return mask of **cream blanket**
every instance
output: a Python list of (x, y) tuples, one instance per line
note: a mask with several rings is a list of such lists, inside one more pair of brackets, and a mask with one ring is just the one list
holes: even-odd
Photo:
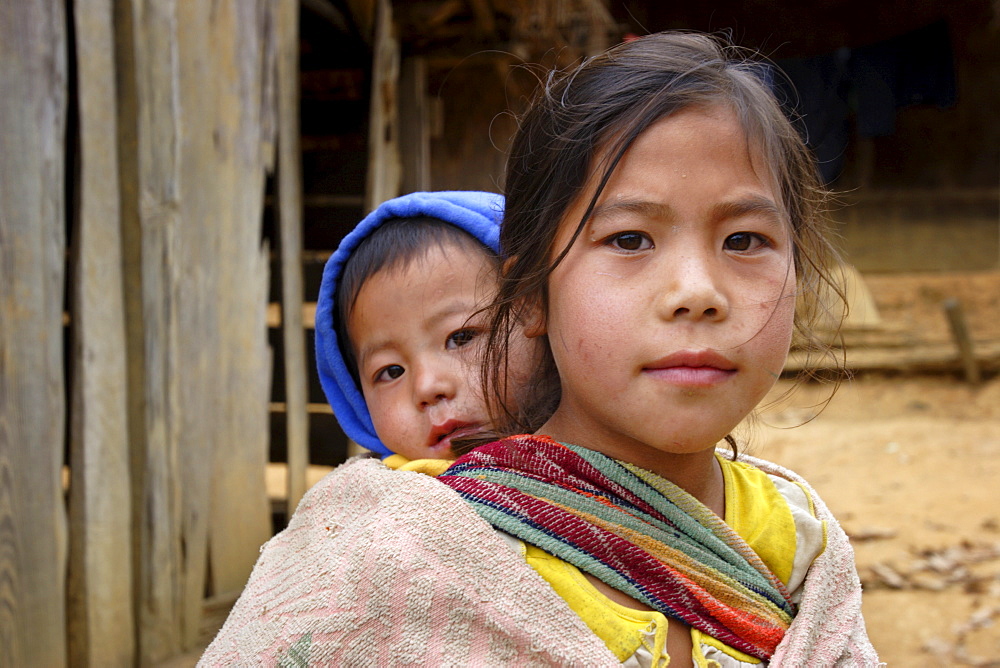
[[(265, 545), (244, 591), (224, 625), (199, 662), (199, 666), (326, 666), (442, 665), (619, 666), (617, 659), (553, 590), (453, 491), (424, 474), (390, 470), (375, 459), (352, 459), (331, 473), (305, 495), (288, 527)], [(865, 631), (860, 605), (860, 585), (848, 539), (820, 499), (813, 493), (818, 518), (828, 521), (828, 548), (814, 563), (805, 582), (800, 611), (770, 665), (777, 666), (875, 666), (879, 663)], [(799, 477), (765, 461), (745, 458), (764, 470), (802, 483)]]

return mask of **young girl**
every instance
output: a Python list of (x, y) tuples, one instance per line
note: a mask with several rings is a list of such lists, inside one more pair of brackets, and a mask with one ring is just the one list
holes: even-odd
[(548, 351), (530, 383), (531, 401), (496, 417), (506, 437), (465, 454), (441, 477), (389, 471), (371, 459), (350, 483), (336, 476), (308, 493), (302, 504), (325, 509), (289, 527), (280, 549), (267, 549), (204, 665), (355, 665), (760, 666), (877, 665), (861, 614), (860, 587), (847, 537), (807, 482), (772, 464), (715, 450), (762, 399), (780, 372), (795, 328), (808, 340), (809, 299), (822, 283), (829, 252), (817, 203), (821, 198), (811, 159), (770, 92), (767, 73), (710, 37), (666, 32), (629, 42), (552, 78), (524, 117), (508, 162), (506, 213), (500, 234), (504, 270), (483, 366), (488, 386), (499, 401), (507, 394), (511, 333), (522, 327)]
[(810, 487), (797, 476), (765, 462), (716, 452), (716, 445), (730, 435), (769, 391), (782, 369), (795, 328), (809, 341), (809, 321), (796, 315), (796, 300), (813, 298), (834, 253), (823, 236), (819, 186), (809, 154), (770, 91), (766, 69), (738, 58), (732, 49), (705, 35), (666, 33), (626, 43), (551, 80), (520, 123), (509, 160), (506, 185), (507, 207), (501, 233), (505, 270), (484, 371), (501, 386), (510, 328), (519, 326), (547, 342), (548, 362), (538, 370), (534, 385), (550, 389), (525, 421), (507, 416), (506, 433), (518, 434), (475, 449), (438, 478), (460, 493), (484, 520), (506, 534), (517, 551), (622, 662), (634, 665), (706, 666), (878, 664), (860, 612), (860, 588), (847, 538)]

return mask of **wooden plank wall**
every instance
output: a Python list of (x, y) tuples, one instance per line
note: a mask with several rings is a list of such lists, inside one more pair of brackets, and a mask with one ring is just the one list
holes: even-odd
[[(279, 50), (284, 54), (285, 96), (296, 66), (296, 0), (219, 0), (209, 3), (168, 0), (22, 0), (0, 3), (0, 231), (0, 666), (106, 666), (155, 665), (199, 644), (205, 595), (221, 599), (239, 592), (272, 528), (264, 481), (268, 452), (271, 352), (267, 343), (268, 248), (262, 242), (265, 176), (275, 165)], [(292, 173), (284, 194), (294, 208), (299, 179)], [(287, 138), (283, 165), (295, 165), (297, 144)], [(68, 507), (61, 473), (69, 463)], [(294, 121), (285, 131), (297, 135)]]
[(60, 478), (64, 441), (65, 413), (62, 328), (65, 237), (64, 166), (66, 118), (66, 19), (63, 0), (25, 0), (0, 3), (0, 152), (0, 666), (64, 666), (66, 661), (65, 606), (66, 521)]

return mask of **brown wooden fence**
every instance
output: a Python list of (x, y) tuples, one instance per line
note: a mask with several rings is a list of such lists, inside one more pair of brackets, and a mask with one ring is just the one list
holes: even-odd
[[(298, 262), (297, 101), (297, 1), (293, 0), (72, 0), (18, 0), (0, 6), (0, 666), (109, 666), (154, 664), (198, 643), (204, 598), (240, 590), (272, 526), (265, 490), (271, 362), (265, 320), (270, 249), (261, 243), (265, 176), (279, 164), (278, 193), (285, 269), (286, 313), (302, 313)], [(287, 316), (286, 367), (304, 365), (301, 319)], [(303, 470), (302, 450), (289, 446), (292, 468)], [(289, 418), (290, 437), (304, 442), (301, 425)], [(289, 391), (289, 409), (304, 401), (304, 390)], [(290, 486), (294, 497), (304, 489), (297, 477)]]

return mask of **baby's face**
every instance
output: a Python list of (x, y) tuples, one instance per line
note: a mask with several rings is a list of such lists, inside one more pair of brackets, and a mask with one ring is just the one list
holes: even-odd
[(480, 390), (480, 356), (483, 331), (481, 320), (468, 320), (497, 290), (495, 262), (484, 254), (453, 243), (432, 246), (425, 255), (404, 266), (380, 271), (364, 282), (348, 319), (348, 331), (355, 350), (362, 390), (378, 436), (387, 448), (408, 458), (452, 458), (451, 439), (478, 433), (489, 428), (488, 412)]

